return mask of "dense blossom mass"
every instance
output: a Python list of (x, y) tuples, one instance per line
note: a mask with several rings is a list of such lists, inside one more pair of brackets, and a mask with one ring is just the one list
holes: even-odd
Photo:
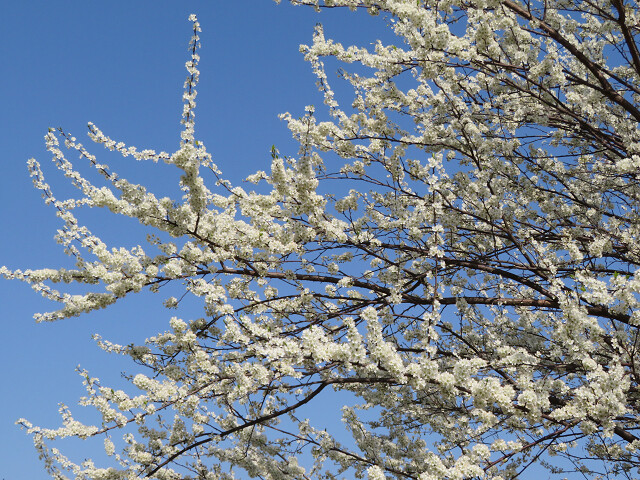
[[(285, 479), (346, 478), (440, 480), (527, 478), (527, 469), (547, 467), (548, 474), (583, 478), (636, 478), (640, 468), (640, 179), (640, 7), (625, 0), (597, 1), (531, 0), (291, 0), (317, 9), (343, 7), (375, 15), (397, 42), (347, 46), (327, 38), (318, 25), (311, 44), (300, 49), (316, 74), (325, 105), (322, 112), (308, 106), (304, 116), (282, 115), (301, 147), (295, 158), (272, 151), (271, 170), (250, 175), (256, 191), (227, 182), (193, 132), (200, 27), (195, 17), (184, 97), (183, 131), (179, 150), (172, 154), (136, 149), (114, 141), (91, 123), (88, 134), (95, 143), (139, 160), (163, 161), (180, 169), (183, 198), (161, 197), (118, 176), (66, 132), (52, 130), (45, 138), (56, 165), (81, 193), (80, 199), (60, 200), (53, 194), (36, 159), (28, 161), (34, 181), (64, 223), (56, 239), (75, 262), (75, 269), (1, 270), (4, 277), (23, 280), (47, 298), (61, 302), (61, 309), (37, 316), (40, 321), (63, 319), (106, 307), (133, 293), (151, 291), (169, 310), (167, 328), (140, 345), (118, 345), (100, 339), (100, 347), (129, 356), (137, 365), (128, 390), (113, 389), (82, 371), (87, 393), (80, 403), (98, 411), (95, 425), (82, 423), (64, 406), (60, 429), (42, 428), (22, 420), (55, 479)], [(101, 208), (139, 221), (150, 233), (134, 248), (107, 245), (76, 219), (75, 208)], [(77, 461), (52, 445), (68, 436), (104, 442), (105, 458)], [(305, 419), (310, 406), (330, 403), (333, 395), (341, 399), (344, 430), (333, 430), (317, 418)], [(66, 157), (63, 145), (95, 167), (95, 181), (83, 176)], [(346, 102), (332, 89), (334, 64), (341, 62), (340, 81), (354, 92)], [(187, 297), (199, 298), (204, 309), (195, 314), (180, 303)], [(84, 284), (87, 294), (70, 294), (56, 285)], [(179, 298), (164, 294), (169, 283), (183, 288)]]

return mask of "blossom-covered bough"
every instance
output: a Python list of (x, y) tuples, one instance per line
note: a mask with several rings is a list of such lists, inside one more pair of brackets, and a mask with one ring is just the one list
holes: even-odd
[[(64, 131), (48, 133), (47, 144), (57, 165), (82, 193), (81, 200), (58, 200), (50, 190), (35, 159), (30, 161), (34, 181), (65, 223), (57, 238), (76, 262), (74, 270), (2, 270), (3, 276), (28, 282), (45, 297), (62, 302), (62, 309), (38, 316), (39, 320), (63, 319), (108, 306), (129, 294), (150, 290), (180, 315), (180, 300), (162, 295), (164, 285), (175, 284), (202, 301), (204, 311), (171, 318), (168, 329), (148, 339), (145, 345), (119, 346), (100, 340), (102, 348), (128, 355), (140, 366), (128, 392), (112, 389), (84, 372), (87, 394), (80, 402), (97, 410), (102, 420), (85, 426), (65, 408), (60, 429), (38, 428), (23, 419), (54, 478), (123, 479), (295, 478), (514, 479), (533, 465), (544, 465), (553, 473), (591, 478), (633, 478), (640, 468), (640, 295), (640, 55), (636, 41), (640, 30), (640, 8), (633, 2), (486, 0), (299, 0), (291, 2), (322, 8), (347, 7), (376, 14), (399, 39), (396, 43), (346, 47), (325, 38), (320, 26), (304, 53), (317, 75), (328, 111), (319, 115), (310, 106), (303, 118), (282, 115), (301, 146), (297, 159), (273, 151), (271, 171), (250, 176), (260, 194), (228, 183), (193, 134), (199, 27), (195, 16), (180, 148), (174, 155), (124, 147), (90, 124), (90, 139), (125, 156), (170, 163), (182, 170), (183, 199), (157, 198), (151, 191), (118, 177)], [(103, 208), (136, 219), (150, 230), (147, 244), (131, 249), (109, 247), (76, 220), (75, 207)], [(108, 458), (75, 463), (49, 444), (66, 436), (101, 438)], [(357, 404), (343, 408), (343, 421), (351, 437), (305, 415), (329, 402), (338, 389)], [(346, 63), (342, 77), (353, 86), (354, 98), (345, 105), (332, 90), (323, 61)], [(103, 187), (78, 174), (58, 143), (78, 152), (103, 176)], [(67, 282), (87, 285), (87, 295), (70, 295), (54, 287)], [(203, 180), (204, 169), (215, 173), (217, 183)]]

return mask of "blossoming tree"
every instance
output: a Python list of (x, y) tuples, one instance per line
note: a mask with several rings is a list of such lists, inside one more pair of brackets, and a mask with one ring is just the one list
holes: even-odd
[[(131, 294), (148, 290), (180, 315), (143, 345), (118, 345), (100, 340), (102, 348), (129, 356), (139, 366), (128, 391), (113, 389), (83, 371), (87, 394), (80, 403), (99, 412), (95, 426), (81, 423), (64, 407), (60, 429), (40, 428), (22, 419), (54, 478), (111, 479), (317, 478), (512, 479), (536, 463), (559, 475), (578, 471), (589, 477), (632, 478), (640, 465), (640, 273), (640, 54), (636, 41), (640, 31), (640, 10), (636, 3), (545, 0), (299, 0), (291, 2), (320, 8), (349, 7), (380, 15), (399, 40), (394, 45), (349, 46), (326, 39), (320, 26), (303, 53), (314, 69), (327, 108), (322, 121), (310, 106), (303, 118), (282, 115), (301, 147), (295, 159), (273, 150), (271, 170), (250, 175), (257, 192), (229, 184), (193, 132), (200, 27), (194, 15), (180, 148), (173, 155), (123, 146), (89, 123), (89, 137), (98, 144), (139, 160), (162, 161), (180, 168), (182, 199), (163, 198), (116, 175), (65, 131), (50, 131), (45, 138), (55, 163), (82, 193), (80, 200), (59, 200), (51, 190), (36, 160), (29, 163), (34, 182), (65, 224), (56, 239), (75, 260), (74, 269), (0, 270), (5, 277), (25, 281), (45, 297), (62, 303), (60, 310), (36, 316), (39, 321), (58, 320), (104, 308)], [(99, 208), (138, 220), (151, 234), (135, 248), (110, 247), (77, 220), (74, 208)], [(311, 404), (327, 402), (340, 389), (356, 402), (343, 409), (342, 419), (351, 437), (302, 416)], [(76, 463), (49, 444), (67, 436), (103, 440), (106, 458)], [(355, 95), (346, 105), (332, 89), (322, 59), (346, 63), (341, 75)], [(162, 294), (168, 283), (201, 300), (203, 311), (181, 310), (180, 300)], [(60, 145), (79, 153), (97, 171), (95, 180), (79, 175)], [(68, 282), (85, 286), (87, 294), (72, 295), (55, 287)], [(215, 174), (215, 183), (203, 179), (204, 170)]]

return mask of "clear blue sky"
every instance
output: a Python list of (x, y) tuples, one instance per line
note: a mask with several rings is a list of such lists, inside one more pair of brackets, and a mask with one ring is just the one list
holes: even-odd
[[(0, 144), (3, 169), (0, 190), (3, 226), (0, 238), (0, 264), (13, 268), (28, 268), (70, 266), (69, 261), (52, 239), (59, 224), (51, 208), (45, 206), (27, 175), (26, 160), (32, 156), (40, 160), (55, 191), (71, 192), (52, 166), (42, 140), (49, 126), (61, 126), (104, 158), (104, 150), (91, 144), (85, 135), (87, 122), (92, 121), (109, 136), (135, 146), (172, 152), (177, 149), (187, 46), (191, 34), (188, 13), (197, 13), (203, 27), (196, 134), (206, 145), (227, 177), (237, 180), (259, 169), (269, 169), (271, 144), (276, 144), (284, 154), (296, 154), (296, 146), (277, 114), (286, 111), (302, 115), (306, 104), (322, 104), (313, 75), (298, 50), (299, 43), (310, 43), (314, 25), (322, 21), (329, 35), (350, 43), (369, 43), (377, 37), (376, 21), (366, 15), (332, 11), (319, 14), (310, 9), (274, 4), (271, 0), (217, 1), (135, 1), (83, 2), (39, 0), (28, 0), (2, 3), (0, 22), (0, 106)], [(114, 309), (53, 324), (36, 324), (31, 315), (52, 307), (24, 284), (0, 280), (0, 313), (4, 330), (0, 336), (1, 374), (0, 417), (0, 480), (47, 479), (29, 438), (13, 422), (22, 416), (42, 426), (58, 426), (58, 401), (73, 406), (84, 392), (74, 368), (79, 364), (96, 375), (116, 378), (127, 364), (98, 350), (90, 337), (94, 332), (119, 342), (138, 341), (165, 329), (169, 312), (144, 302), (131, 301)], [(115, 170), (140, 182), (162, 182), (168, 170), (111, 156)], [(112, 228), (105, 233), (113, 242), (128, 232)]]

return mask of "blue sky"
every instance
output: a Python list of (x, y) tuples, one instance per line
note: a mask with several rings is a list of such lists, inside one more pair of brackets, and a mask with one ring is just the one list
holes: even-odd
[[(189, 13), (196, 13), (203, 27), (196, 135), (206, 145), (227, 178), (238, 180), (258, 169), (269, 169), (271, 144), (275, 144), (283, 153), (296, 155), (296, 147), (278, 113), (303, 114), (305, 104), (322, 104), (310, 67), (298, 52), (299, 43), (310, 43), (314, 25), (322, 21), (329, 37), (366, 44), (376, 39), (377, 23), (366, 15), (340, 11), (316, 13), (310, 9), (274, 4), (271, 0), (221, 1), (135, 1), (85, 2), (28, 0), (19, 2), (3, 2), (0, 23), (0, 61), (4, 69), (0, 79), (0, 143), (3, 173), (0, 177), (0, 206), (4, 223), (0, 240), (0, 265), (16, 268), (71, 266), (69, 261), (52, 239), (60, 223), (32, 185), (26, 169), (27, 158), (34, 157), (41, 162), (54, 191), (73, 193), (51, 164), (42, 139), (48, 128), (62, 126), (101, 158), (111, 162), (116, 171), (141, 183), (159, 183), (171, 180), (162, 166), (136, 164), (134, 160), (109, 155), (86, 139), (86, 122), (93, 122), (108, 136), (139, 148), (176, 151), (179, 140), (181, 100), (190, 35)], [(96, 375), (116, 380), (127, 363), (102, 353), (90, 338), (94, 332), (114, 341), (139, 341), (166, 328), (168, 312), (143, 301), (130, 301), (103, 312), (51, 324), (36, 324), (31, 315), (52, 307), (24, 284), (0, 280), (0, 312), (4, 328), (0, 340), (2, 394), (0, 398), (0, 480), (47, 479), (29, 437), (13, 423), (22, 416), (36, 424), (52, 427), (58, 426), (58, 401), (73, 406), (83, 393), (80, 379), (74, 371), (79, 364)], [(109, 226), (103, 233), (113, 242), (131, 232)], [(95, 227), (100, 232), (102, 216)]]

